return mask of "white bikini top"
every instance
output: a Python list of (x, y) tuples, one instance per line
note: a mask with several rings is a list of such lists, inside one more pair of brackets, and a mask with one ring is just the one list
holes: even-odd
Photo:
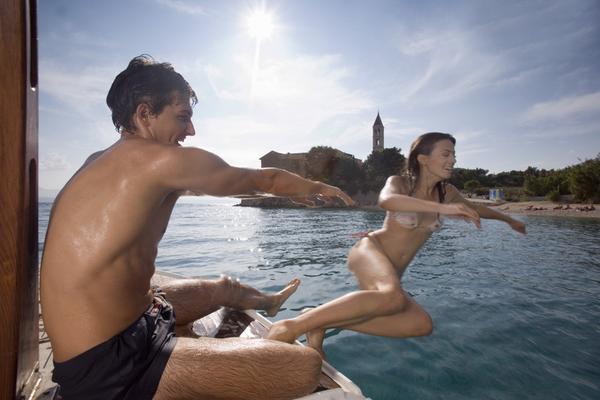
[(408, 229), (415, 229), (419, 228), (424, 229), (429, 229), (432, 233), (440, 229), (442, 225), (442, 223), (438, 215), (435, 221), (430, 224), (426, 226), (420, 226), (418, 217), (417, 213), (413, 212), (400, 212), (396, 211), (391, 213), (392, 218), (402, 226)]
[[(442, 225), (439, 214), (438, 212), (436, 219), (432, 223), (427, 226), (419, 226), (419, 220), (417, 212), (404, 212), (394, 211), (396, 212), (391, 212), (391, 216), (402, 226), (408, 229), (415, 229), (419, 228), (424, 229), (429, 229), (432, 233), (440, 229)], [(413, 194), (411, 191), (410, 195), (412, 198)], [(441, 200), (441, 194), (440, 196), (440, 202)]]

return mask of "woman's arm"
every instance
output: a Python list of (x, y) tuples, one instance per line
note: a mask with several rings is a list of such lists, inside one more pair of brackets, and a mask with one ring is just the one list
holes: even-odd
[(409, 212), (430, 212), (442, 214), (459, 216), (471, 221), (478, 227), (480, 227), (480, 219), (478, 214), (471, 208), (463, 204), (447, 204), (426, 200), (416, 198), (408, 195), (410, 189), (406, 178), (398, 176), (390, 176), (387, 181), (379, 196), (378, 205), (382, 208), (388, 211)]
[(471, 202), (464, 198), (456, 188), (450, 184), (446, 184), (446, 201), (450, 203), (462, 203), (475, 210), (479, 215), (481, 217), (485, 219), (493, 219), (503, 221), (510, 225), (512, 229), (525, 235), (526, 231), (525, 224), (507, 215), (495, 210), (481, 204)]

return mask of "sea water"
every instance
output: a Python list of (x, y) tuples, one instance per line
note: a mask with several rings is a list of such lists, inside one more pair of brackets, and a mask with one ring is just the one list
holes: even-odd
[[(446, 220), (442, 229), (431, 237), (410, 265), (403, 278), (403, 287), (433, 316), (434, 332), (430, 337), (407, 339), (380, 338), (348, 331), (331, 330), (327, 335), (325, 349), (330, 362), (361, 387), (365, 394), (375, 400), (396, 399), (600, 399), (600, 220), (570, 218), (517, 216), (527, 224), (528, 235), (520, 235), (501, 222), (484, 220), (481, 231), (462, 221)], [(157, 269), (190, 276), (212, 278), (227, 274), (265, 291), (278, 291), (293, 277), (300, 277), (302, 284), (274, 320), (292, 317), (305, 307), (316, 306), (358, 288), (346, 266), (346, 254), (356, 240), (354, 233), (380, 228), (384, 212), (352, 209), (267, 209), (234, 207), (236, 200), (190, 199), (178, 203), (158, 251)], [(40, 202), (40, 249), (42, 248), (51, 203)]]

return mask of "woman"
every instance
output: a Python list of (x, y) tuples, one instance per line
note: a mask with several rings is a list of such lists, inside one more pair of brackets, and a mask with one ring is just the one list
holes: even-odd
[(382, 228), (363, 237), (353, 246), (348, 255), (348, 267), (356, 276), (361, 290), (347, 294), (316, 308), (308, 310), (296, 318), (275, 322), (267, 338), (291, 343), (303, 333), (307, 333), (309, 345), (321, 353), (325, 328), (341, 328), (374, 335), (403, 338), (429, 335), (432, 331), (432, 320), (428, 313), (407, 294), (401, 284), (401, 278), (408, 265), (432, 233), (440, 228), (440, 215), (461, 217), (480, 228), (480, 217), (505, 221), (515, 230), (525, 234), (525, 224), (482, 205), (471, 203), (464, 199), (453, 185), (447, 183), (455, 163), (455, 138), (449, 134), (433, 132), (422, 135), (412, 144), (405, 172), (402, 176), (390, 176), (379, 196), (379, 206), (387, 211)]

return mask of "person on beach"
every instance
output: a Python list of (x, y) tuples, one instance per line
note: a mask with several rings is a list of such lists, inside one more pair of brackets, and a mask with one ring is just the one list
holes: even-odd
[(488, 207), (465, 200), (454, 186), (448, 183), (455, 163), (455, 138), (449, 134), (433, 132), (424, 134), (415, 140), (411, 147), (404, 174), (389, 177), (379, 196), (379, 205), (387, 212), (382, 228), (364, 235), (351, 249), (348, 255), (348, 268), (356, 276), (361, 290), (347, 294), (318, 307), (306, 310), (296, 318), (275, 322), (266, 338), (291, 343), (300, 335), (306, 333), (308, 344), (323, 355), (322, 344), (326, 328), (342, 328), (373, 335), (402, 338), (430, 335), (433, 327), (431, 317), (402, 287), (401, 278), (408, 265), (433, 232), (441, 227), (440, 216), (460, 217), (472, 222), (480, 229), (480, 218), (503, 220), (513, 229), (525, 235), (526, 229), (523, 223)]
[(222, 306), (244, 309), (261, 309), (274, 316), (282, 304), (297, 288), (299, 281), (294, 280), (278, 294), (266, 294), (228, 278), (213, 280), (190, 279), (178, 280), (160, 287), (151, 287), (158, 245), (165, 231), (177, 199), (186, 191), (213, 196), (264, 193), (286, 196), (320, 196), (325, 199), (339, 198), (349, 206), (353, 201), (338, 188), (309, 180), (278, 168), (249, 169), (230, 166), (216, 155), (198, 148), (180, 146), (187, 136), (193, 136), (192, 107), (197, 101), (196, 95), (184, 78), (169, 64), (156, 62), (147, 55), (133, 59), (115, 79), (107, 96), (107, 103), (120, 137), (113, 145), (90, 156), (57, 196), (51, 213), (41, 265), (41, 302), (44, 324), (52, 345), (54, 361), (53, 379), (60, 384), (63, 399), (187, 399), (210, 398), (245, 399), (284, 399), (300, 397), (312, 391), (317, 385), (321, 362), (318, 353), (312, 349), (265, 340), (194, 338), (175, 338), (174, 327), (183, 327)]

